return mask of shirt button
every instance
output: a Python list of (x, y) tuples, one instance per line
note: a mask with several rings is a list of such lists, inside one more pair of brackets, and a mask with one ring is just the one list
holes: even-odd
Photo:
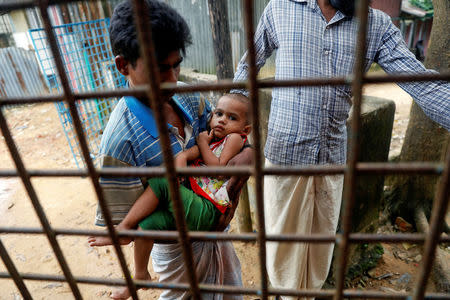
[(327, 107), (325, 103), (322, 107), (324, 109), (328, 108)]
[(331, 51), (329, 50), (325, 50), (324, 53), (325, 55), (329, 55)]

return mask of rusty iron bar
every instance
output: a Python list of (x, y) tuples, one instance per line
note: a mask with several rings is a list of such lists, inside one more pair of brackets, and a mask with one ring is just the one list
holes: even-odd
[(254, 11), (253, 0), (247, 0), (244, 2), (245, 8), (244, 21), (244, 25), (246, 33), (247, 49), (247, 62), (249, 66), (247, 85), (249, 92), (250, 105), (252, 114), (252, 123), (254, 130), (252, 132), (254, 151), (254, 155), (253, 174), (255, 182), (255, 193), (257, 214), (259, 253), (261, 288), (261, 299), (265, 300), (268, 299), (268, 284), (266, 260), (266, 237), (264, 213), (263, 192), (263, 166), (261, 148), (261, 140), (259, 110), (259, 98), (257, 80), (256, 53), (254, 39), (253, 13)]
[[(357, 163), (356, 168), (359, 174), (383, 175), (398, 174), (417, 174), (437, 176), (442, 174), (444, 168), (444, 164), (431, 162), (409, 162), (401, 163), (370, 162), (366, 163)], [(343, 174), (347, 166), (343, 165), (311, 165), (309, 166), (300, 166), (274, 167), (264, 168), (262, 171), (264, 175), (282, 175), (286, 176), (297, 175), (312, 175)], [(218, 167), (214, 169), (208, 168), (180, 168), (176, 170), (177, 175), (182, 176), (248, 176), (252, 175), (252, 169), (248, 166), (232, 166), (228, 167)], [(105, 177), (121, 176), (126, 177), (144, 176), (149, 177), (159, 177), (164, 176), (166, 171), (164, 167), (145, 168), (131, 167), (125, 168), (112, 168), (96, 169), (100, 176)], [(85, 177), (89, 175), (88, 171), (84, 169), (79, 170), (71, 169), (68, 170), (64, 169), (29, 169), (28, 174), (32, 177)], [(17, 170), (0, 170), (0, 177), (19, 177)]]
[[(427, 235), (414, 233), (384, 235), (364, 233), (350, 233), (349, 240), (353, 243), (374, 243), (378, 242), (391, 243), (408, 242), (418, 244), (423, 244)], [(257, 241), (258, 235), (255, 233), (250, 233), (236, 234), (220, 232), (190, 232), (191, 241), (228, 241), (251, 242)], [(276, 242), (304, 242), (333, 243), (340, 239), (342, 235), (318, 234), (305, 235), (289, 234), (277, 234), (275, 235), (266, 235), (266, 240)], [(177, 240), (180, 237), (176, 231), (148, 231), (124, 230), (122, 231), (117, 231), (118, 237), (135, 237), (148, 238), (156, 240), (169, 241)], [(55, 235), (76, 236), (109, 236), (108, 232), (104, 230), (93, 230), (54, 228)], [(45, 233), (41, 228), (29, 227), (0, 227), (0, 233), (5, 234), (41, 234)], [(439, 243), (446, 243), (450, 242), (450, 236), (439, 236)]]
[(13, 280), (17, 288), (20, 292), (24, 299), (28, 300), (32, 300), (33, 299), (23, 280), (13, 262), (8, 254), (8, 253), (1, 240), (0, 238), (0, 256), (5, 266)]
[[(57, 72), (59, 76), (64, 93), (65, 98), (69, 106), (70, 113), (84, 159), (101, 208), (106, 221), (106, 225), (110, 234), (111, 239), (124, 275), (131, 296), (134, 300), (138, 300), (137, 292), (130, 273), (116, 233), (113, 224), (102, 190), (99, 184), (99, 176), (90, 157), (90, 152), (85, 137), (81, 122), (73, 95), (60, 53), (58, 43), (47, 11), (49, 4), (48, 0), (40, 0), (39, 7), (45, 30), (56, 67)], [(81, 299), (81, 295), (78, 290), (73, 290), (74, 295), (77, 299)], [(68, 278), (70, 286), (77, 285), (72, 278)], [(62, 253), (54, 253), (58, 256), (62, 256)]]
[[(35, 3), (38, 1), (34, 0), (2, 0), (0, 3), (0, 11), (3, 10), (12, 10), (21, 9), (32, 8), (38, 5)], [(98, 1), (96, 0), (49, 0), (47, 5), (65, 4), (69, 2), (80, 2), (82, 1), (91, 2)]]
[(359, 23), (358, 28), (357, 41), (363, 41), (356, 44), (356, 52), (355, 63), (353, 71), (352, 91), (353, 97), (353, 109), (351, 123), (349, 133), (349, 150), (347, 168), (345, 173), (343, 202), (344, 206), (342, 222), (342, 227), (343, 231), (342, 236), (337, 242), (338, 247), (336, 288), (333, 300), (341, 300), (343, 296), (346, 268), (349, 258), (349, 244), (350, 246), (349, 236), (351, 231), (353, 211), (356, 201), (355, 193), (357, 172), (356, 167), (359, 154), (359, 133), (361, 125), (361, 118), (362, 94), (364, 70), (364, 64), (367, 45), (366, 44), (369, 4), (368, 0), (356, 1), (357, 9), (357, 16)]
[[(286, 80), (282, 80), (264, 79), (256, 81), (256, 85), (260, 88), (291, 87), (308, 86), (317, 86), (328, 85), (332, 86), (350, 84), (352, 77), (348, 76), (346, 77), (324, 78), (323, 77)], [(229, 80), (221, 80), (216, 83), (201, 83), (189, 85), (176, 86), (172, 84), (165, 84), (160, 90), (175, 93), (182, 93), (208, 91), (217, 91), (233, 89), (242, 89), (247, 87), (247, 81), (237, 82), (233, 82)], [(394, 82), (411, 82), (441, 80), (450, 81), (450, 72), (437, 74), (422, 74), (406, 75), (402, 74), (396, 75), (367, 75), (363, 77), (363, 82), (367, 84), (380, 84)], [(73, 97), (77, 100), (96, 98), (106, 98), (128, 96), (140, 97), (145, 96), (148, 89), (148, 85), (142, 85), (129, 89), (123, 89), (90, 91), (73, 93)], [(0, 105), (23, 104), (34, 103), (57, 102), (64, 98), (64, 94), (50, 95), (43, 95), (31, 97), (13, 97), (0, 99)]]
[[(363, 291), (347, 290), (343, 290), (343, 296), (349, 298), (398, 299), (410, 299), (410, 294), (403, 292), (392, 294), (376, 291), (367, 290)], [(253, 295), (259, 295), (259, 289), (233, 286), (232, 286), (199, 284), (200, 291), (230, 294)], [(302, 297), (331, 297), (333, 294), (333, 290), (321, 290), (305, 289), (300, 291), (291, 289), (268, 289), (268, 295), (281, 295)], [(136, 285), (140, 287), (156, 289), (170, 289), (184, 291), (189, 290), (189, 284), (170, 284), (136, 280)], [(85, 284), (119, 286), (123, 286), (127, 283), (122, 279), (109, 279), (89, 277), (77, 277), (77, 282)], [(48, 281), (65, 282), (65, 277), (58, 275), (37, 274), (29, 273), (23, 273), (19, 276), (27, 280), (38, 281)], [(450, 299), (450, 295), (443, 293), (429, 293), (424, 296), (425, 299)], [(8, 273), (0, 272), (0, 278), (8, 279), (11, 278)]]
[(20, 155), (7, 124), (6, 120), (1, 109), (0, 110), (0, 127), (7, 146), (15, 164), (18, 172), (20, 176), (41, 224), (46, 234), (50, 244), (58, 260), (58, 262), (63, 272), (76, 299), (82, 299), (77, 285), (73, 278), (72, 274), (64, 257), (61, 249), (56, 239), (56, 236), (50, 225), (32, 184), (29, 176)]
[(32, 0), (24, 0), (20, 1), (16, 0), (12, 0), (8, 1), (4, 0), (5, 1), (0, 2), (0, 11), (16, 10), (21, 9), (32, 8), (36, 6), (36, 1)]
[(166, 177), (169, 183), (169, 190), (174, 206), (174, 211), (177, 228), (180, 236), (179, 240), (182, 246), (182, 251), (190, 286), (191, 297), (194, 299), (201, 299), (201, 296), (198, 285), (198, 279), (195, 272), (193, 253), (184, 214), (184, 208), (181, 201), (178, 182), (174, 162), (174, 158), (170, 141), (166, 118), (162, 112), (164, 111), (164, 103), (160, 99), (161, 96), (159, 71), (155, 54), (149, 17), (147, 13), (148, 9), (145, 1), (139, 0), (132, 1), (134, 12), (136, 16), (136, 27), (139, 39), (141, 57), (143, 58), (145, 70), (148, 78), (148, 84), (147, 95), (150, 101), (149, 104), (155, 114), (159, 133), (160, 133), (160, 145), (166, 168)]
[(435, 253), (439, 238), (442, 232), (447, 211), (450, 195), (450, 145), (447, 146), (446, 161), (446, 167), (442, 177), (434, 200), (431, 217), (430, 229), (428, 233), (428, 237), (425, 242), (424, 253), (425, 260), (422, 265), (420, 271), (417, 283), (417, 287), (415, 290), (413, 299), (415, 300), (422, 299), (427, 285), (427, 280), (431, 271), (432, 265), (435, 257), (434, 253)]

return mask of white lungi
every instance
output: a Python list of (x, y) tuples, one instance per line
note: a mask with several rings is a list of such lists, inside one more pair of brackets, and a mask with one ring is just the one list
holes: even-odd
[[(241, 269), (240, 262), (236, 254), (232, 243), (228, 241), (201, 242), (192, 242), (195, 271), (199, 283), (208, 284), (242, 286)], [(187, 271), (182, 252), (182, 247), (180, 243), (174, 244), (155, 244), (152, 251), (152, 259), (154, 271), (160, 274), (159, 283), (189, 283)], [(235, 294), (211, 293), (202, 293), (202, 299), (209, 300), (242, 300), (244, 296)], [(164, 290), (160, 296), (159, 300), (188, 299), (189, 293), (185, 291), (169, 290)]]
[[(291, 233), (304, 234), (335, 234), (339, 216), (342, 194), (344, 175), (328, 175), (326, 176), (265, 176), (264, 183), (264, 206), (266, 230), (267, 234)], [(320, 289), (327, 277), (332, 257), (334, 243), (288, 243), (268, 242), (266, 247), (267, 251), (267, 271), (271, 285), (275, 288), (304, 289)], [(275, 166), (266, 159), (265, 166)], [(291, 297), (281, 297), (285, 299), (295, 299)]]

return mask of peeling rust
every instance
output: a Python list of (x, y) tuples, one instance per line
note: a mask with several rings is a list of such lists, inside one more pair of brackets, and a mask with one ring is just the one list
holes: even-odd
[(28, 91), (28, 89), (27, 88), (21, 72), (19, 71), (15, 62), (10, 52), (7, 52), (6, 54), (8, 57), (14, 70), (16, 74), (17, 80), (18, 80), (21, 87), (23, 91)]

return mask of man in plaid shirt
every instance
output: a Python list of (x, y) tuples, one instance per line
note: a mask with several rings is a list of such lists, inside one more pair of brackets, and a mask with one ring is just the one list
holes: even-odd
[[(267, 58), (277, 49), (275, 79), (288, 79), (314, 77), (335, 77), (351, 75), (354, 66), (358, 24), (354, 15), (354, 0), (271, 0), (264, 10), (255, 33), (256, 63), (258, 70), (264, 65)], [(351, 86), (326, 86), (273, 88), (267, 140), (265, 147), (266, 166), (326, 164), (346, 164), (346, 122), (351, 105)], [(266, 228), (268, 234), (285, 233), (310, 234), (335, 234), (340, 210), (343, 185), (343, 174), (322, 176), (265, 176), (264, 187)], [(280, 243), (267, 243), (267, 270), (272, 286), (297, 289), (304, 288), (321, 288), (327, 276), (333, 252), (334, 244)], [(367, 47), (364, 67), (366, 72), (375, 61), (389, 74), (404, 74), (433, 73), (421, 64), (408, 49), (399, 30), (383, 12), (369, 8)], [(450, 129), (450, 85), (443, 82), (414, 82), (398, 84), (410, 94), (429, 117), (448, 130)], [(238, 81), (247, 79), (248, 73), (247, 54), (243, 56), (233, 80)], [(246, 94), (246, 91), (234, 91)]]

